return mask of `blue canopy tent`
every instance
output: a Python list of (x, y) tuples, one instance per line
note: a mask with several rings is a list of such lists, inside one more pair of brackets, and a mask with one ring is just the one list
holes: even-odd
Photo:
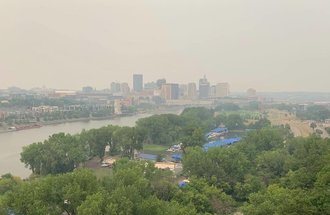
[(234, 138), (224, 139), (222, 140), (212, 141), (208, 143), (203, 145), (203, 149), (206, 151), (208, 151), (209, 148), (220, 147), (227, 145), (230, 145), (235, 143), (241, 140), (241, 138), (240, 137), (236, 137)]

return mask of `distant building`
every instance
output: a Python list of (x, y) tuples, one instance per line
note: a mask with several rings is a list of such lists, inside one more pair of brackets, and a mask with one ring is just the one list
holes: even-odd
[(188, 86), (185, 84), (181, 84), (179, 87), (179, 98), (187, 98), (188, 94)]
[(144, 84), (144, 89), (157, 89), (158, 88), (156, 83), (154, 82), (149, 82)]
[(122, 94), (124, 95), (128, 95), (130, 92), (130, 88), (128, 84), (129, 83), (121, 83), (121, 88), (120, 86)]
[(227, 83), (218, 83), (216, 86), (216, 97), (219, 98), (227, 97), (229, 94), (229, 84)]
[(177, 84), (171, 84), (171, 99), (174, 100), (179, 99), (179, 85)]
[(120, 83), (112, 82), (110, 86), (111, 92), (113, 93), (117, 93), (121, 92), (121, 84)]
[(208, 98), (209, 96), (210, 86), (210, 84), (204, 75), (204, 78), (200, 79), (199, 82), (199, 98), (204, 99)]
[(158, 88), (161, 89), (161, 86), (164, 84), (166, 84), (166, 79), (158, 79), (156, 83)]
[(187, 95), (189, 99), (196, 99), (197, 97), (197, 88), (195, 83), (189, 83), (188, 86), (188, 90), (187, 94), (189, 95)]
[(209, 96), (211, 98), (215, 98), (216, 96), (216, 86), (214, 85), (210, 87)]
[(133, 90), (136, 92), (141, 92), (143, 89), (143, 75), (141, 74), (134, 74), (133, 77)]
[(57, 111), (59, 111), (59, 107), (57, 106), (39, 106), (37, 107), (32, 107), (32, 111), (40, 113), (49, 113)]
[(2, 111), (0, 111), (0, 119), (5, 119), (5, 118), (7, 115), (7, 113)]
[(179, 97), (179, 85), (177, 84), (163, 84), (161, 90), (161, 97), (166, 100), (177, 100)]
[(56, 90), (51, 94), (48, 95), (51, 97), (63, 97), (74, 96), (78, 93), (76, 91), (68, 90)]
[(85, 93), (90, 93), (94, 91), (94, 89), (90, 86), (86, 86), (82, 88), (82, 92)]
[(252, 88), (249, 88), (247, 91), (247, 96), (250, 97), (255, 97), (256, 95), (256, 90)]
[(121, 100), (117, 99), (114, 101), (114, 114), (120, 115), (121, 113), (122, 115), (122, 105)]

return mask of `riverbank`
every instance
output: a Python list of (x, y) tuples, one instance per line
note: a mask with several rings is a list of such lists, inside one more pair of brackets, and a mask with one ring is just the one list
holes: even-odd
[[(133, 116), (138, 114), (142, 114), (140, 112), (136, 112), (136, 113), (125, 114), (108, 116), (102, 117), (87, 117), (83, 118), (65, 119), (49, 121), (44, 121), (36, 123), (22, 124), (19, 126), (27, 126), (31, 125), (36, 124), (40, 125), (41, 127), (51, 125), (56, 125), (66, 123), (78, 122), (82, 122), (86, 121), (86, 122), (94, 120), (109, 120), (118, 118), (123, 117)], [(4, 126), (0, 127), (0, 133), (15, 132), (20, 130), (12, 130), (8, 129), (11, 127), (7, 126)], [(21, 130), (34, 129), (38, 127), (36, 127), (30, 127), (32, 128), (23, 129)]]
[(32, 129), (22, 130), (19, 132), (8, 132), (0, 134), (0, 176), (9, 172), (13, 174), (22, 178), (26, 178), (30, 176), (31, 172), (20, 160), (20, 154), (22, 151), (23, 147), (35, 143), (42, 142), (47, 139), (52, 135), (58, 133), (78, 134), (83, 130), (88, 130), (98, 128), (109, 125), (126, 126), (133, 127), (137, 121), (142, 118), (148, 117), (154, 114), (163, 114), (167, 113), (176, 114), (180, 114), (183, 109), (182, 107), (180, 108), (160, 108), (156, 110), (147, 111), (143, 113), (138, 113), (132, 116), (121, 117), (119, 116), (112, 119), (107, 119), (103, 120), (99, 118), (98, 120), (78, 120), (74, 122), (62, 123), (44, 126), (37, 129)]
[[(182, 110), (182, 107), (176, 107), (166, 108), (162, 107), (157, 109), (146, 111), (141, 111), (133, 113), (129, 113), (125, 114), (108, 116), (104, 117), (87, 117), (83, 118), (67, 119), (58, 120), (50, 121), (46, 121), (38, 122), (37, 124), (42, 126), (55, 125), (66, 123), (81, 122), (86, 122), (96, 120), (108, 120), (117, 119), (122, 117), (126, 117), (133, 116), (140, 114), (145, 114), (149, 113), (153, 115), (154, 114), (159, 114), (171, 112), (177, 112), (177, 114), (180, 114)], [(18, 132), (14, 130), (9, 130), (9, 126), (1, 126), (0, 129), (0, 133), (14, 132)], [(35, 124), (37, 123), (32, 123), (28, 124), (23, 124), (19, 126), (22, 126)], [(30, 129), (36, 129), (34, 128), (27, 128)], [(28, 129), (23, 129), (26, 130)]]

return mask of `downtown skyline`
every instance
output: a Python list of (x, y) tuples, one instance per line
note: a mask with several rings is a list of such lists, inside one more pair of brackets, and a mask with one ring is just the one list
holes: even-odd
[(291, 1), (281, 0), (272, 2), (256, 0), (221, 1), (217, 0), (204, 1), (192, 0), (168, 1), (164, 2), (144, 0), (136, 2), (125, 0), (121, 1), (109, 0), (88, 0), (81, 2), (60, 0), (55, 2), (40, 0), (26, 1), (13, 0), (0, 2), (0, 13), (3, 17), (0, 21), (0, 89), (15, 86), (24, 88), (43, 87), (79, 90), (82, 86), (91, 85), (98, 89), (108, 88), (111, 81), (132, 83), (132, 73), (144, 74), (145, 83), (165, 77), (168, 82), (179, 83), (196, 82), (205, 75), (212, 83), (229, 82), (233, 92), (241, 92), (251, 87), (261, 91), (305, 91), (330, 92), (328, 81), (330, 77), (330, 25), (329, 18), (330, 2), (325, 1), (295, 0)]

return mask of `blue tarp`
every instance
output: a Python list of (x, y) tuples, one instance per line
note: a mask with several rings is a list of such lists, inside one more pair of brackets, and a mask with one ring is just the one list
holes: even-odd
[(179, 187), (181, 188), (187, 186), (188, 182), (184, 181), (180, 181), (178, 184)]
[(240, 136), (235, 138), (225, 139), (222, 140), (212, 141), (208, 143), (203, 145), (203, 149), (206, 151), (209, 149), (207, 148), (219, 147), (232, 144), (237, 142), (241, 140)]
[(180, 161), (182, 158), (182, 154), (174, 154), (171, 156), (173, 160), (178, 161)]
[(139, 158), (146, 160), (153, 160), (153, 161), (157, 159), (157, 155), (150, 154), (146, 154), (143, 153), (139, 154)]
[(226, 128), (216, 128), (214, 129), (210, 132), (217, 133), (226, 132), (229, 130)]

